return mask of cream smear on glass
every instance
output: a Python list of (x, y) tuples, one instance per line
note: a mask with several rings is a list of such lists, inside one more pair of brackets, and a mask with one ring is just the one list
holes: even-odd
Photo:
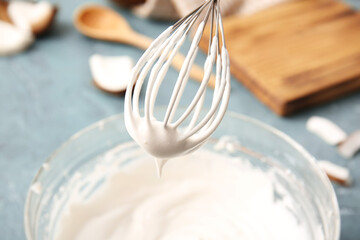
[[(189, 155), (173, 159), (167, 163), (161, 178), (157, 177), (153, 162), (150, 157), (137, 147), (134, 142), (135, 147), (130, 150), (123, 148), (118, 156), (114, 156), (107, 154), (108, 162), (120, 163), (121, 167), (116, 167), (112, 165), (107, 168), (99, 165), (97, 170), (79, 179), (87, 186), (102, 175), (106, 176), (105, 182), (89, 197), (84, 198), (80, 193), (83, 187), (79, 187), (79, 194), (73, 191), (63, 209), (59, 218), (54, 240), (72, 239), (77, 240), (140, 240), (182, 240), (215, 239), (230, 240), (234, 239), (299, 240), (313, 239), (305, 221), (296, 216), (296, 202), (286, 190), (282, 183), (275, 180), (272, 168), (264, 171), (245, 159), (217, 152), (203, 148)], [(275, 195), (282, 195), (278, 200)]]

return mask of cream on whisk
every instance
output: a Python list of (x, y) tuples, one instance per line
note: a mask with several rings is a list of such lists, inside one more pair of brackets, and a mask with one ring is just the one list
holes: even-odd
[[(230, 79), (229, 56), (225, 46), (224, 34), (218, 2), (213, 0), (208, 0), (195, 11), (162, 33), (152, 44), (138, 62), (132, 71), (132, 78), (127, 88), (125, 100), (125, 122), (128, 132), (139, 145), (154, 157), (162, 159), (171, 158), (189, 153), (200, 147), (216, 129), (220, 123), (226, 111), (230, 95)], [(206, 12), (204, 20), (198, 26), (188, 53), (185, 59), (172, 93), (165, 116), (161, 119), (157, 119), (153, 111), (159, 89), (162, 84), (171, 63), (179, 59), (177, 53), (200, 16), (204, 11)], [(182, 115), (177, 114), (177, 109), (184, 92), (192, 66), (198, 51), (198, 46), (203, 34), (206, 23), (210, 18), (211, 27), (213, 35), (210, 39), (208, 55), (204, 65), (204, 73), (203, 80), (193, 99)], [(206, 112), (202, 110), (205, 95), (214, 66), (216, 70), (216, 82), (210, 109)], [(140, 115), (139, 104), (140, 93), (145, 79), (149, 74), (149, 79), (146, 87), (144, 114)]]

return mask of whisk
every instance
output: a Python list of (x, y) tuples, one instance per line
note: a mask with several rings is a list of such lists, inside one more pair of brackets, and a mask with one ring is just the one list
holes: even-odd
[[(133, 139), (150, 154), (159, 159), (165, 159), (188, 153), (200, 147), (216, 129), (220, 123), (226, 111), (230, 95), (230, 77), (229, 56), (225, 44), (224, 31), (220, 11), (219, 0), (208, 0), (191, 13), (164, 31), (151, 45), (139, 60), (132, 71), (131, 79), (127, 88), (124, 107), (126, 128)], [(158, 92), (167, 72), (171, 62), (177, 53), (192, 29), (197, 25), (197, 29), (195, 33), (190, 47), (173, 89), (163, 120), (156, 119), (154, 115), (154, 107)], [(204, 67), (204, 76), (199, 88), (191, 102), (180, 116), (174, 120), (178, 111), (178, 106), (188, 81), (190, 70), (198, 51), (200, 41), (208, 21), (210, 22), (210, 35), (208, 52)], [(206, 113), (202, 110), (207, 86), (213, 69), (216, 71), (216, 81), (211, 106)], [(144, 113), (140, 115), (139, 104), (140, 91), (151, 68), (146, 88), (144, 108)], [(202, 16), (204, 17), (200, 24), (196, 24)]]

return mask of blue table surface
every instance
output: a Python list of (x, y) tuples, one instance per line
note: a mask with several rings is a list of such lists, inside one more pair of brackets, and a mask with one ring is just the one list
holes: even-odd
[[(137, 60), (143, 51), (128, 46), (89, 39), (79, 34), (72, 25), (72, 16), (76, 7), (82, 5), (85, 1), (78, 0), (74, 1), (59, 1), (60, 10), (54, 27), (48, 35), (39, 39), (28, 51), (14, 56), (0, 58), (0, 225), (0, 240), (16, 240), (25, 239), (23, 220), (25, 198), (32, 179), (46, 158), (73, 134), (92, 123), (117, 113), (123, 112), (123, 97), (111, 95), (102, 92), (92, 85), (88, 62), (89, 56), (95, 53), (106, 55), (128, 55)], [(360, 153), (352, 160), (343, 159), (337, 152), (335, 148), (328, 145), (305, 129), (306, 120), (313, 115), (323, 116), (332, 120), (349, 133), (360, 129), (360, 96), (359, 92), (324, 105), (316, 107), (286, 118), (278, 117), (260, 102), (236, 80), (232, 78), (232, 92), (229, 110), (261, 120), (283, 131), (300, 143), (318, 159), (325, 159), (349, 168), (356, 182), (350, 188), (334, 184), (340, 206), (342, 225), (341, 240), (360, 240)], [(170, 23), (144, 20), (135, 17), (129, 13), (119, 9), (134, 29), (148, 36), (157, 37)], [(347, 1), (354, 6), (360, 9), (360, 0)], [(190, 82), (196, 90), (198, 83)], [(173, 77), (177, 74), (174, 70), (170, 70)], [(108, 5), (110, 3), (97, 1)]]

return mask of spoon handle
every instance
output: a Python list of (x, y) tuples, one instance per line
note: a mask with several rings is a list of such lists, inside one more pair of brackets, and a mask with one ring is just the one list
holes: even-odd
[[(150, 45), (153, 40), (153, 39), (150, 38), (141, 34), (134, 32), (127, 38), (132, 40), (126, 42), (128, 43), (128, 44), (141, 49), (146, 50)], [(204, 73), (204, 72), (203, 68), (195, 64), (193, 64), (189, 77), (201, 83), (203, 79)], [(181, 54), (177, 54), (174, 58), (171, 64), (177, 71), (180, 71), (185, 59), (185, 57)], [(216, 87), (215, 86), (215, 76), (212, 74), (208, 85), (212, 88)]]

